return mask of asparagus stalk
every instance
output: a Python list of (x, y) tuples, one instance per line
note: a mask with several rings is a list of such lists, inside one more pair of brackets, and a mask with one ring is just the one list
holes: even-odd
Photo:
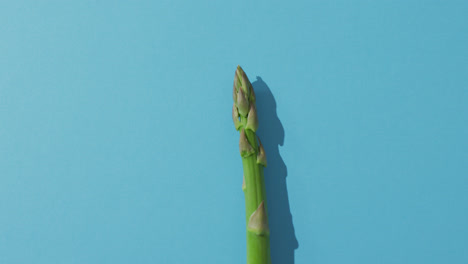
[(247, 264), (271, 264), (269, 233), (266, 198), (263, 169), (267, 165), (265, 152), (261, 143), (256, 135), (256, 131), (258, 127), (258, 122), (255, 101), (255, 94), (252, 86), (247, 76), (239, 65), (235, 71), (233, 90), (233, 98), (234, 102), (232, 112), (232, 117), (236, 130), (240, 131), (239, 147), (242, 160), (244, 173), (242, 187), (245, 197), (247, 237)]

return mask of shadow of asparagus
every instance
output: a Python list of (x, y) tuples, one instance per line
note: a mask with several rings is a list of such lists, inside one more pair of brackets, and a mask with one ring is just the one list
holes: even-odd
[(252, 83), (256, 96), (256, 103), (259, 122), (259, 128), (257, 132), (263, 144), (267, 157), (267, 166), (264, 171), (267, 196), (267, 202), (269, 219), (270, 235), (271, 258), (273, 264), (294, 264), (294, 252), (299, 246), (298, 242), (296, 238), (290, 210), (287, 188), (286, 184), (287, 168), (279, 152), (279, 145), (283, 146), (285, 134), (284, 129), (276, 113), (276, 101), (271, 91), (265, 82), (261, 78), (257, 76), (257, 80)]

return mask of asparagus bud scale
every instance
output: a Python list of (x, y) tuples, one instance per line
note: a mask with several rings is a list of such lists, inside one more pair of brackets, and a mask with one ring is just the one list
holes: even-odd
[(255, 94), (251, 83), (242, 68), (238, 66), (235, 72), (233, 90), (233, 98), (234, 102), (232, 112), (232, 116), (235, 128), (240, 132), (239, 145), (240, 154), (242, 159), (244, 173), (243, 178), (242, 188), (245, 197), (247, 240), (247, 264), (271, 264), (269, 233), (266, 198), (263, 169), (267, 164), (265, 152), (261, 143), (256, 135), (256, 131), (258, 127), (258, 122), (255, 99)]

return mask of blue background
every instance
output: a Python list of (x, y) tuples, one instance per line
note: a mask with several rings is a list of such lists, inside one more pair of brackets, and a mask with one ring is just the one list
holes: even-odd
[(238, 134), (231, 121), (232, 82), (236, 65), (242, 65), (256, 88), (260, 123), (259, 135), (265, 142), (269, 164), (266, 174), (271, 230), (273, 264), (332, 263), (468, 263), (468, 3), (464, 1), (131, 1), (2, 1), (0, 8), (0, 263), (245, 263), (245, 224), (241, 161), (238, 151)]

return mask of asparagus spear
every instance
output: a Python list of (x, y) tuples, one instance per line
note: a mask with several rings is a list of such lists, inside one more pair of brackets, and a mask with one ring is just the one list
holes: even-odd
[(246, 212), (247, 240), (247, 264), (271, 264), (269, 233), (266, 198), (263, 169), (267, 165), (265, 152), (261, 143), (255, 133), (258, 127), (258, 122), (255, 101), (255, 94), (252, 86), (247, 76), (239, 65), (235, 71), (233, 90), (233, 98), (234, 102), (232, 110), (232, 117), (236, 130), (240, 131), (239, 147), (242, 160), (244, 173), (242, 187), (245, 196)]

